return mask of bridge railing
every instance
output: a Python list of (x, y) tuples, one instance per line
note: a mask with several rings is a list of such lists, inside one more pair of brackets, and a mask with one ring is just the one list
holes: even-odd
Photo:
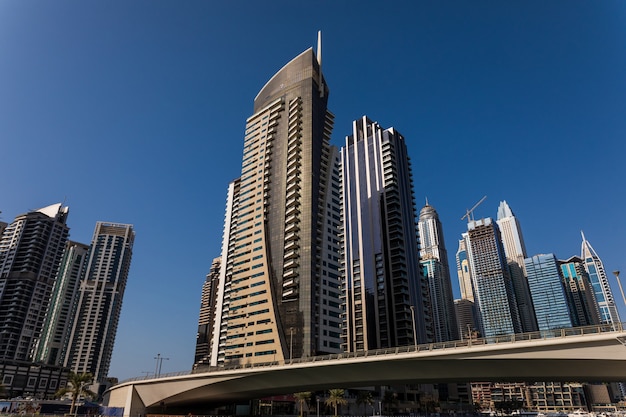
[[(475, 346), (490, 344), (500, 344), (556, 338), (564, 338), (612, 332), (623, 332), (625, 323), (617, 323), (569, 328), (560, 328), (531, 332), (495, 336), (483, 338), (474, 338), (445, 342), (430, 343), (379, 349), (366, 351), (346, 352), (280, 361), (275, 361), (253, 364), (233, 364), (225, 366), (202, 366), (190, 371), (184, 371), (159, 375), (157, 378), (180, 376), (217, 371), (232, 370), (273, 366), (279, 366), (335, 360), (405, 353), (468, 348)], [(155, 379), (155, 375), (146, 376), (128, 379), (121, 382), (128, 382)]]

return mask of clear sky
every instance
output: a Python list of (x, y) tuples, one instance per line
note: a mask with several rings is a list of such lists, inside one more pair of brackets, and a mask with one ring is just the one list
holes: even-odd
[[(521, 223), (529, 254), (554, 253), (561, 259), (580, 254), (581, 229), (604, 262), (624, 321), (626, 310), (611, 270), (622, 269), (626, 281), (625, 161), (626, 147), (626, 1), (308, 1), (81, 1), (33, 1), (3, 0), (0, 9), (0, 219), (9, 223), (18, 214), (62, 201), (69, 206), (70, 239), (89, 244), (97, 220), (134, 224), (136, 235), (133, 259), (109, 375), (123, 379), (155, 371), (157, 353), (164, 357), (162, 373), (189, 370), (193, 362), (201, 288), (213, 258), (219, 255), (228, 182), (239, 176), (245, 121), (252, 113), (253, 99), (268, 79), (293, 57), (315, 44), (318, 30), (323, 32), (323, 70), (330, 89), (329, 108), (336, 116), (332, 143), (342, 145), (354, 119), (366, 115), (386, 127), (394, 127), (406, 137), (413, 165), (415, 189), (419, 208), (427, 197), (441, 217), (451, 262), (466, 224), (460, 217), (486, 194), (487, 200), (475, 210), (476, 217), (495, 217), (499, 201), (507, 200)], [(458, 296), (458, 280), (454, 272), (451, 280)]]

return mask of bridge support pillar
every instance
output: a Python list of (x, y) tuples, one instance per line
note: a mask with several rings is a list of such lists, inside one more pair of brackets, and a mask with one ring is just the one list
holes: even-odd
[(124, 408), (123, 417), (145, 417), (146, 407), (136, 390), (134, 385), (132, 384), (120, 389), (109, 392), (109, 397), (104, 399), (108, 407)]

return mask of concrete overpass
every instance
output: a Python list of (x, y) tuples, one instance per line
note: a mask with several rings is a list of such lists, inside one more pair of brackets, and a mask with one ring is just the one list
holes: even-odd
[(605, 382), (626, 380), (626, 330), (601, 326), (502, 336), (498, 338), (460, 341), (322, 356), (262, 366), (208, 369), (165, 375), (158, 378), (140, 378), (122, 382), (105, 393), (105, 403), (110, 407), (124, 407), (124, 416), (135, 416), (153, 412), (162, 413), (164, 409), (196, 408), (208, 403), (231, 402), (278, 394), (365, 386), (446, 382), (499, 381), (560, 381), (581, 382), (600, 381)]

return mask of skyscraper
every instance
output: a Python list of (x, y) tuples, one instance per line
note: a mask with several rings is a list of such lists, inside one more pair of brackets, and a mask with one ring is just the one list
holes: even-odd
[(69, 209), (61, 204), (54, 204), (16, 217), (12, 223), (6, 227), (0, 239), (0, 358), (26, 361), (31, 359), (35, 343), (41, 332), (49, 299), (68, 235), (70, 230), (66, 224)]
[(600, 315), (601, 323), (612, 324), (620, 323), (619, 315), (605, 270), (601, 260), (591, 245), (586, 239), (584, 233), (581, 232), (582, 239), (581, 256), (590, 281), (593, 288)]
[(513, 289), (507, 266), (503, 247), (501, 241), (499, 227), (489, 218), (477, 220), (470, 220), (468, 224), (468, 249), (474, 293), (475, 304), (483, 336), (487, 337), (520, 332), (519, 317)]
[(194, 367), (205, 365), (210, 365), (210, 361), (211, 343), (213, 339), (213, 334), (215, 321), (217, 298), (221, 265), (221, 258), (215, 258), (212, 263), (211, 267), (202, 288), (201, 300), (197, 334)]
[(352, 135), (346, 137), (346, 144), (341, 150), (343, 180), (344, 248), (344, 275), (342, 288), (345, 296), (344, 337), (344, 350), (349, 352), (428, 342), (431, 336), (428, 326), (430, 319), (427, 285), (419, 271), (419, 250), (416, 230), (411, 168), (403, 136), (393, 128), (385, 129), (365, 116), (353, 122)]
[(470, 260), (468, 257), (468, 234), (463, 232), (462, 237), (459, 241), (458, 249), (456, 255), (457, 272), (460, 289), (461, 299), (466, 299), (474, 303), (474, 292), (472, 286), (472, 282)]
[(420, 211), (418, 226), (420, 241), (420, 256), (425, 275), (428, 279), (433, 318), (433, 326), (435, 341), (444, 341), (457, 340), (459, 336), (455, 311), (453, 294), (451, 284), (447, 252), (445, 245), (442, 225), (435, 208), (427, 203)]
[(321, 70), (320, 45), (317, 58), (312, 47), (291, 60), (266, 83), (254, 100), (254, 114), (247, 119), (241, 176), (230, 185), (225, 223), (217, 306), (220, 313), (216, 321), (210, 361), (212, 365), (228, 363), (261, 363), (339, 351), (341, 326), (338, 273), (339, 267), (339, 246), (332, 241), (338, 239), (340, 223), (340, 189), (335, 152), (329, 143), (334, 117), (327, 109), (328, 89)]
[(70, 336), (70, 343), (64, 365), (76, 373), (90, 372), (94, 377), (94, 381), (101, 382), (107, 377), (130, 266), (135, 235), (132, 225), (103, 222), (97, 222), (80, 286), (75, 319)]
[(50, 301), (40, 338), (37, 342), (33, 361), (58, 366), (63, 366), (68, 349), (69, 339), (76, 315), (76, 301), (79, 295), (80, 282), (87, 260), (89, 246), (71, 241), (67, 241), (61, 265), (54, 284)]
[(524, 265), (526, 254), (526, 250), (520, 225), (517, 219), (506, 201), (501, 201), (497, 213), (497, 221), (502, 237), (502, 241), (513, 286), (523, 332), (528, 332), (537, 330), (537, 325)]
[(589, 280), (589, 276), (585, 270), (583, 260), (577, 256), (573, 256), (566, 260), (558, 261), (560, 266), (569, 300), (573, 323), (574, 326), (586, 326), (600, 323), (600, 317), (598, 307), (592, 285)]
[(539, 330), (546, 330), (573, 327), (567, 294), (564, 285), (561, 271), (554, 254), (539, 254), (525, 260), (525, 269), (528, 275), (528, 281), (536, 315)]

